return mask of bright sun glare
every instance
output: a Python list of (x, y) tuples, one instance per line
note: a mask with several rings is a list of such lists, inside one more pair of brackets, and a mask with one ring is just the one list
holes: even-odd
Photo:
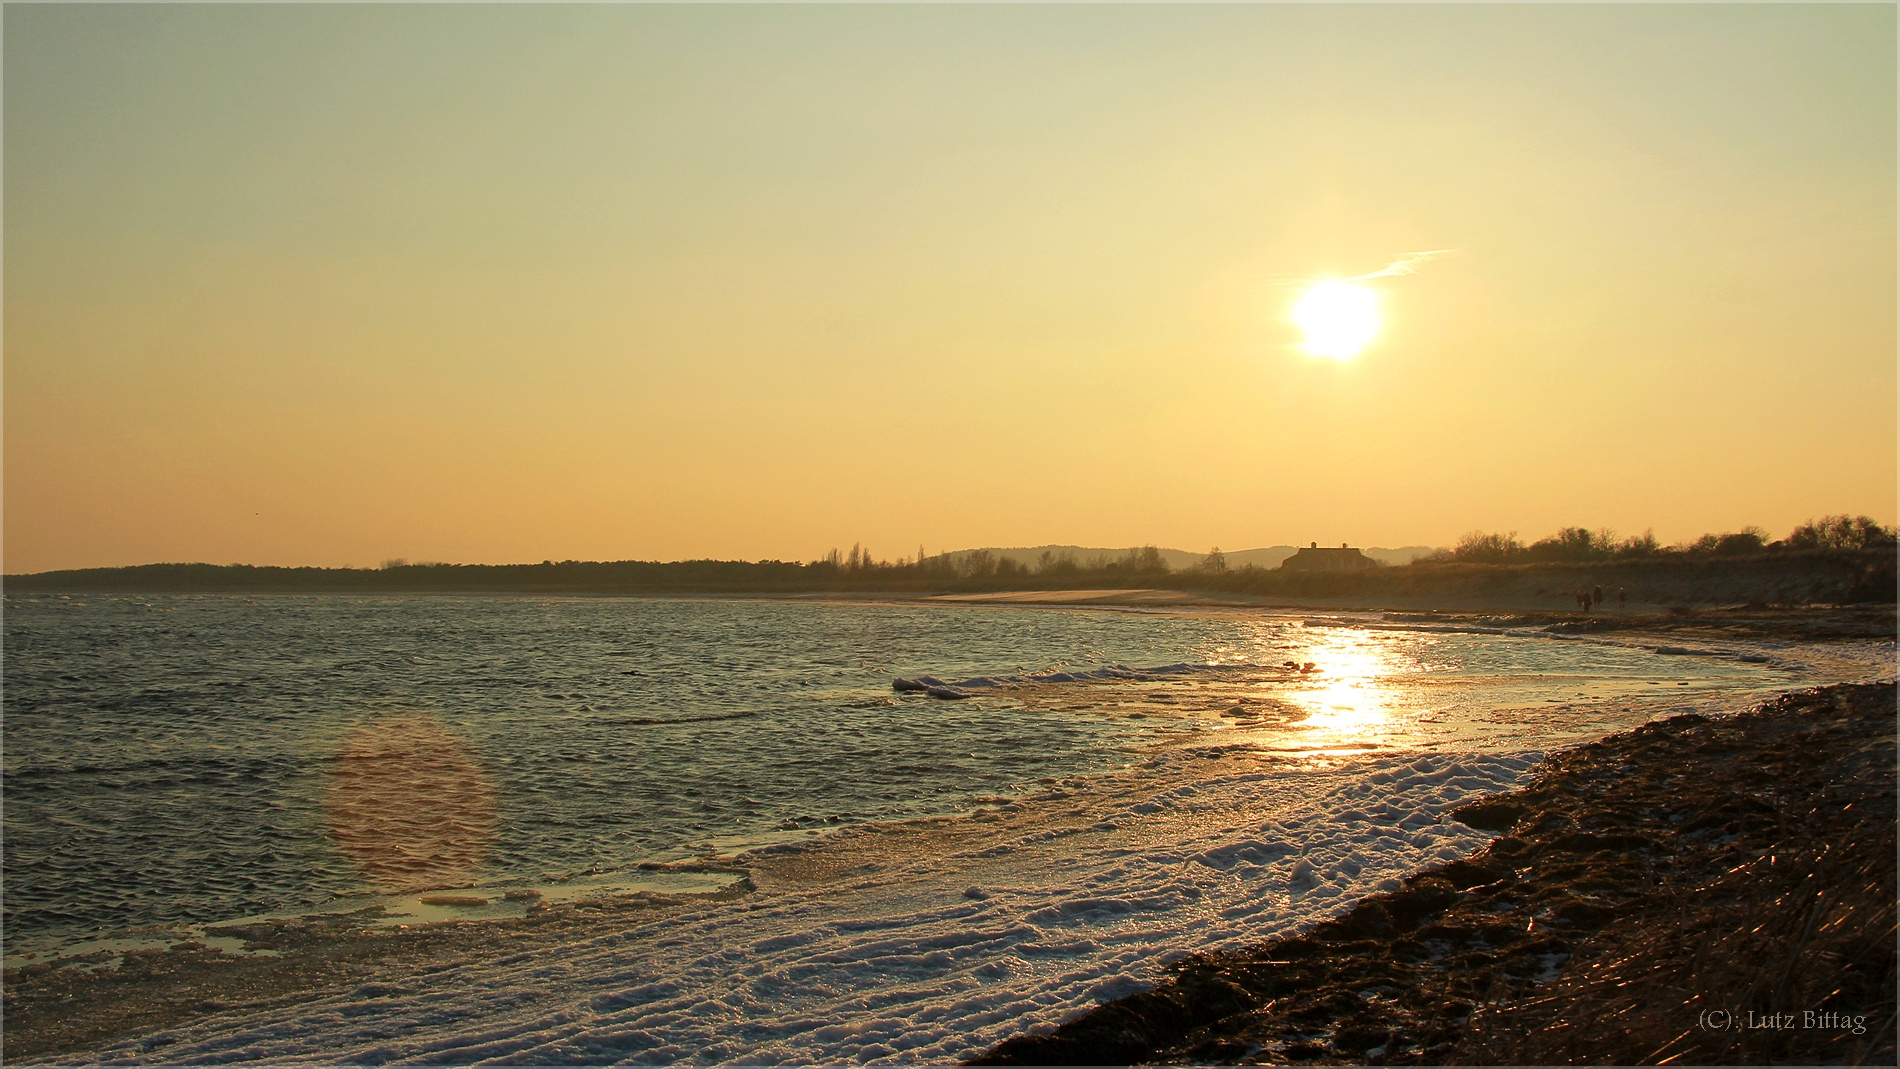
[(1302, 348), (1310, 354), (1341, 360), (1353, 358), (1370, 343), (1380, 328), (1377, 291), (1347, 282), (1328, 281), (1315, 283), (1308, 287), (1292, 308), (1292, 321), (1306, 333)]

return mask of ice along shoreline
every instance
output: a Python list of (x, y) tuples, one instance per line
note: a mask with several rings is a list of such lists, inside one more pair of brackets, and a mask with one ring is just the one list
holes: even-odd
[[(81, 1060), (405, 1060), (443, 1056), (513, 1060), (943, 1060), (966, 1056), (1023, 1028), (1050, 1027), (1093, 1003), (1162, 977), (1161, 966), (1179, 954), (1296, 929), (1426, 864), (1477, 850), (1489, 836), (1445, 816), (1456, 804), (1518, 783), (1536, 755), (1335, 755), (1328, 770), (1281, 758), (1264, 773), (1257, 752), (1216, 748), (1158, 753), (1132, 777), (1066, 784), (970, 818), (861, 828), (798, 850), (767, 851), (748, 859), (757, 893), (717, 902), (651, 896), (552, 907), (515, 923), (366, 932), (341, 923), (250, 933), (288, 954), (242, 962), (198, 948), (128, 957), (132, 970), (85, 978), (36, 969), (9, 978), (9, 1035), (16, 1057), (86, 1050)], [(140, 1036), (128, 1045), (70, 1018), (58, 1029), (36, 1027), (35, 1004), (112, 1004)], [(782, 998), (767, 988), (817, 983), (803, 1011), (766, 1020)], [(499, 1015), (502, 1025), (474, 1036), (462, 1020)], [(681, 941), (680, 925), (703, 925), (714, 935)], [(842, 1033), (828, 1029), (840, 1017), (866, 1022)], [(678, 969), (657, 958), (689, 959)]]
[(1271, 1063), (1276, 1064), (1655, 1064), (1668, 1062), (1890, 1064), (1895, 1050), (1895, 685), (1891, 681), (1794, 692), (1733, 718), (1672, 717), (1554, 756), (1526, 788), (1458, 809), (1456, 817), (1503, 834), (1474, 857), (1427, 869), (1309, 931), (1240, 950), (1197, 953), (1154, 989), (1109, 1003), (1049, 1034), (1014, 1037), (971, 1064)]

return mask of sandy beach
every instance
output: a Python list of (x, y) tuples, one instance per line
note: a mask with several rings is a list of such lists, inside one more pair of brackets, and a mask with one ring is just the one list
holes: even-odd
[(1524, 789), (1463, 807), (1457, 818), (1502, 834), (1476, 856), (1422, 871), (1310, 931), (1239, 952), (1195, 956), (1162, 986), (1103, 1007), (1049, 1035), (1012, 1039), (972, 1064), (1264, 1063), (1335, 1064), (1891, 1064), (1895, 1051), (1894, 686), (1890, 683), (1798, 692), (1733, 718), (1675, 717), (1554, 756)]
[[(9, 976), (8, 1058), (114, 1062), (495, 1060), (531, 1064), (614, 1061), (956, 1061), (1004, 1039), (1025, 1022), (1053, 1027), (1079, 1007), (1139, 990), (1165, 961), (1204, 945), (1239, 945), (1258, 931), (1292, 931), (1306, 913), (1325, 914), (1421, 866), (1481, 849), (1487, 834), (1442, 816), (1470, 799), (1511, 786), (1535, 764), (1535, 755), (1401, 755), (1337, 762), (1328, 770), (1290, 759), (1275, 766), (1239, 752), (1158, 754), (1133, 777), (1059, 783), (964, 818), (856, 828), (811, 846), (757, 851), (731, 860), (747, 877), (732, 896), (556, 904), (520, 920), (386, 929), (363, 917), (213, 931), (275, 956), (246, 957), (190, 948), (128, 953), (114, 970), (28, 967)], [(1311, 885), (1260, 896), (1259, 879), (1308, 857), (1336, 859)], [(1332, 814), (1371, 803), (1378, 813), (1341, 821)], [(1179, 948), (1157, 961), (1158, 945)]]
[[(1462, 959), (1379, 981), (1399, 991), (1411, 974), (1436, 969), (1442, 991), (1411, 998), (1435, 1021), (1459, 998), (1560, 978), (1584, 931), (1573, 926), (1640, 899), (1640, 888), (1588, 885), (1528, 868), (1498, 885), (1499, 810), (1472, 803), (1549, 779), (1616, 739), (1541, 764), (1539, 751), (1265, 756), (1251, 744), (1158, 750), (1125, 775), (1054, 780), (1032, 794), (993, 799), (963, 817), (856, 827), (813, 841), (678, 864), (673, 875), (724, 889), (708, 895), (647, 894), (533, 903), (517, 918), (466, 924), (347, 913), (210, 929), (211, 944), (180, 945), (7, 970), (8, 1060), (157, 1061), (950, 1061), (1023, 1049), (1011, 1037), (1054, 1030), (1088, 1007), (1165, 984), (1176, 962), (1243, 961), (1262, 940), (1331, 940), (1323, 921), (1369, 896), (1388, 895), (1387, 914), (1452, 908), (1439, 881), (1492, 896), (1471, 909), (1527, 909), (1526, 930), (1561, 896), (1569, 919), (1486, 963)], [(1576, 638), (1656, 650), (1732, 649), (1757, 643), (1841, 678), (1892, 658), (1866, 639), (1882, 625), (1877, 610), (1811, 610), (1774, 617), (1739, 609)], [(1364, 1060), (1368, 1049), (1349, 1050), (1373, 1025), (1336, 1023), (1319, 1039), (1158, 1033), (1115, 1057)], [(1363, 614), (1308, 625), (1491, 632), (1500, 625), (1614, 627), (1610, 619)], [(1724, 820), (1721, 799), (1658, 780), (1656, 803), (1689, 821)], [(1388, 1048), (1395, 1058), (1437, 1056), (1471, 1036), (1406, 1018), (1416, 1037)], [(1617, 759), (1624, 771), (1672, 767), (1669, 744)], [(1692, 706), (1712, 724), (1740, 711), (1713, 692)], [(1148, 716), (1178, 715), (1164, 701), (1142, 699)], [(1100, 1013), (1054, 1033), (1065, 1043)], [(1063, 701), (1118, 701), (1101, 689)], [(1085, 1061), (1117, 1060), (1089, 1047)]]

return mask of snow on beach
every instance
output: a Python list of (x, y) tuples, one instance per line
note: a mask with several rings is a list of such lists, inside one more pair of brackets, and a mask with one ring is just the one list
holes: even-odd
[(247, 1015), (221, 1015), (71, 1059), (106, 1063), (732, 1063), (945, 1062), (967, 1057), (1010, 1035), (1054, 1025), (1156, 980), (1166, 964), (1191, 951), (1256, 941), (1317, 921), (1418, 867), (1471, 853), (1489, 837), (1445, 816), (1462, 801), (1515, 786), (1542, 755), (1405, 753), (1291, 760), (1232, 747), (1158, 753), (1129, 774), (1048, 790), (963, 819), (854, 829), (820, 842), (747, 854), (760, 889), (751, 895), (580, 938)]
[[(412, 914), (413, 935), (352, 949), (353, 972), (317, 974), (335, 935), (294, 936), (253, 948), (297, 955), (276, 986), (205, 950), (168, 952), (91, 991), (133, 991), (147, 965), (170, 980), (151, 1000), (202, 999), (154, 1019), (190, 1023), (85, 1051), (118, 1028), (40, 1050), (73, 1051), (68, 1061), (127, 1063), (805, 1063), (946, 1062), (970, 1056), (1007, 1037), (1053, 1026), (1155, 981), (1183, 954), (1268, 940), (1319, 920), (1425, 866), (1478, 851), (1490, 838), (1445, 816), (1467, 800), (1518, 786), (1541, 755), (1670, 713), (1729, 711), (1790, 686), (1890, 672), (1892, 643), (1830, 643), (1718, 634), (1587, 636), (1479, 632), (1350, 617), (1281, 621), (1169, 620), (1199, 635), (1205, 662), (967, 676), (970, 664), (1010, 664), (998, 651), (1029, 624), (1061, 625), (1050, 646), (1084, 648), (1099, 620), (992, 617), (948, 619), (993, 643), (930, 676), (899, 676), (896, 696), (866, 700), (831, 667), (794, 671), (819, 697), (770, 705), (759, 696), (791, 693), (772, 670), (744, 674), (718, 708), (767, 708), (730, 740), (711, 732), (619, 736), (628, 717), (600, 721), (594, 704), (642, 693), (641, 713), (706, 705), (699, 689), (600, 683), (598, 695), (564, 679), (561, 694), (579, 708), (542, 709), (518, 693), (499, 705), (496, 755), (673, 756), (673, 763), (603, 765), (590, 781), (616, 808), (570, 814), (577, 842), (595, 843), (656, 780), (703, 812), (754, 800), (788, 761), (810, 769), (811, 792), (785, 795), (786, 813), (842, 812), (833, 794), (860, 796), (898, 814), (914, 800), (957, 799), (922, 811), (973, 815), (839, 824), (821, 839), (798, 819), (796, 845), (755, 834), (724, 839), (753, 883), (750, 892), (712, 898), (577, 904), (551, 892), (527, 918), (437, 927)], [(521, 780), (545, 809), (574, 793), (574, 765)], [(48, 1016), (66, 1013), (58, 978), (48, 972), (40, 1003)], [(678, 834), (710, 851), (721, 839), (695, 824)], [(1100, 760), (1045, 765), (1063, 744)], [(839, 610), (846, 623), (884, 626), (871, 610)], [(547, 641), (565, 640), (574, 621), (555, 621)], [(431, 690), (463, 678), (447, 664)], [(633, 646), (617, 632), (604, 658)]]

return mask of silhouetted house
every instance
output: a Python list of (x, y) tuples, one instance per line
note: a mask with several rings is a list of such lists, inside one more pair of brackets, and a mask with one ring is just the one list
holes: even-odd
[(1315, 542), (1283, 561), (1280, 567), (1285, 570), (1344, 571), (1370, 569), (1379, 566), (1376, 561), (1367, 557), (1358, 549), (1343, 544), (1338, 548), (1321, 548)]

